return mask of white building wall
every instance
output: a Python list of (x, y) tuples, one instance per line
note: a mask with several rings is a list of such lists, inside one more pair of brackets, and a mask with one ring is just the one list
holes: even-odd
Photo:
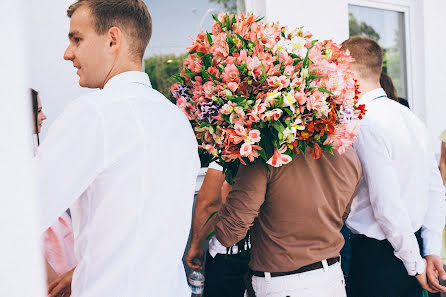
[(31, 133), (31, 111), (29, 99), (25, 90), (27, 76), (25, 46), (25, 32), (23, 8), (25, 4), (25, 0), (0, 1), (0, 10), (2, 14), (0, 21), (0, 30), (2, 41), (0, 49), (0, 98), (2, 109), (0, 120), (0, 205), (0, 296), (17, 297), (46, 297), (45, 290), (43, 260), (43, 255), (40, 250), (40, 236), (37, 229), (37, 207), (34, 195), (34, 177), (30, 162), (32, 156)]
[(26, 10), (27, 17), (26, 32), (27, 36), (28, 64), (28, 69), (30, 77), (29, 86), (37, 90), (40, 94), (44, 111), (48, 119), (43, 124), (41, 136), (43, 138), (49, 126), (63, 110), (68, 103), (82, 94), (90, 91), (87, 89), (82, 89), (78, 84), (78, 78), (75, 68), (72, 67), (72, 63), (63, 59), (63, 55), (68, 43), (69, 19), (66, 14), (67, 9), (75, 0), (59, 0), (57, 1), (26, 1), (27, 5)]
[(426, 105), (427, 124), (436, 142), (436, 150), (440, 148), (438, 137), (443, 130), (446, 129), (446, 36), (446, 1), (442, 0), (425, 0), (424, 3), (424, 39), (417, 40), (418, 43), (424, 43), (425, 51), (425, 57), (421, 62), (425, 62), (425, 96), (423, 99)]

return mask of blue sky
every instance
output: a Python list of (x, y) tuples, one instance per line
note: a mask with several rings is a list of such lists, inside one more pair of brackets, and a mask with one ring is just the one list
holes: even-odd
[[(144, 0), (152, 16), (153, 28), (152, 38), (146, 52), (148, 56), (152, 55), (170, 53), (181, 53), (186, 51), (186, 47), (190, 46), (192, 42), (188, 36), (195, 37), (199, 31), (201, 21), (204, 16), (203, 29), (209, 31), (212, 24), (212, 13), (217, 13), (223, 10), (221, 6), (214, 3), (211, 3), (207, 0)], [(210, 9), (216, 10), (204, 17), (206, 13)]]

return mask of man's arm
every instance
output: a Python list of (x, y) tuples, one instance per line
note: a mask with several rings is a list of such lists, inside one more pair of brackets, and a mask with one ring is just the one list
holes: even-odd
[(431, 162), (431, 173), (429, 177), (430, 185), (429, 183), (428, 204), (428, 209), (425, 216), (422, 228), (423, 247), (425, 258), (427, 262), (427, 275), (430, 287), (434, 290), (446, 292), (446, 287), (440, 285), (438, 279), (439, 277), (444, 280), (446, 279), (446, 273), (443, 267), (443, 262), (440, 256), (441, 250), (443, 229), (445, 224), (445, 191), (442, 179), (434, 155), (433, 151), (431, 151)]
[(413, 276), (420, 272), (425, 270), (425, 263), (420, 254), (417, 240), (411, 228), (412, 224), (406, 207), (400, 193), (400, 182), (392, 165), (389, 149), (390, 147), (376, 129), (366, 126), (362, 126), (355, 147), (361, 162), (363, 171), (363, 175), (368, 185), (369, 195), (371, 204), (375, 218), (383, 231), (387, 239), (393, 247), (395, 256), (402, 260), (409, 275)]
[(203, 258), (204, 256), (203, 243), (207, 235), (212, 230), (213, 226), (211, 222), (205, 225), (206, 222), (211, 214), (219, 209), (221, 202), (221, 188), (226, 176), (220, 171), (215, 169), (209, 168), (206, 174), (201, 188), (196, 198), (192, 227), (192, 236), (189, 250), (186, 255), (186, 261), (189, 267), (193, 269), (202, 269)]
[(224, 246), (229, 247), (238, 242), (246, 236), (247, 232), (252, 225), (254, 220), (258, 215), (261, 206), (264, 202), (268, 180), (268, 173), (262, 164), (258, 163), (256, 165), (240, 166), (239, 170), (235, 179), (233, 187), (226, 200), (225, 204), (220, 208), (219, 212), (216, 216), (215, 223), (215, 233), (217, 238)]
[(69, 105), (65, 111), (59, 116), (50, 128), (46, 137), (33, 161), (36, 168), (37, 183), (37, 200), (41, 210), (40, 230), (42, 234), (77, 198), (78, 199), (105, 167), (104, 136), (103, 119), (94, 106), (78, 99)]
[(443, 183), (444, 184), (446, 184), (446, 144), (443, 142), (441, 142), (441, 149), (440, 166), (440, 171)]

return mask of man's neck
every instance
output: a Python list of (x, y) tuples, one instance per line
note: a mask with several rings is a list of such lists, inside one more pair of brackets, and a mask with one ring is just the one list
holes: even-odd
[(110, 72), (107, 76), (104, 82), (102, 89), (111, 78), (121, 73), (132, 71), (142, 71), (142, 64), (132, 63), (127, 63), (127, 64), (119, 66), (113, 67)]
[(362, 80), (364, 81), (358, 81), (359, 85), (359, 91), (361, 92), (359, 96), (360, 97), (361, 97), (370, 92), (381, 87), (380, 83), (375, 81), (366, 81)]

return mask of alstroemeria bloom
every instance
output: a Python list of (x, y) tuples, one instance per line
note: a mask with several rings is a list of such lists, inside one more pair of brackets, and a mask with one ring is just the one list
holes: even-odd
[(287, 149), (287, 146), (283, 144), (279, 150), (275, 149), (275, 151), (273, 155), (266, 163), (274, 167), (279, 167), (286, 164), (290, 163), (292, 160), (292, 158), (284, 153)]
[(289, 107), (294, 114), (295, 111), (295, 105), (296, 101), (293, 95), (294, 92), (292, 91), (282, 97), (283, 99), (282, 107)]
[(245, 143), (241, 146), (240, 151), (240, 155), (244, 157), (247, 157), (251, 162), (255, 161), (253, 160), (259, 156), (258, 151), (259, 150), (261, 150), (261, 147), (257, 145), (252, 145), (248, 143)]
[(273, 91), (268, 93), (265, 99), (265, 103), (270, 107), (274, 107), (276, 102), (276, 98), (280, 97), (282, 93), (280, 92), (277, 89)]
[(289, 78), (287, 78), (287, 77), (283, 75), (279, 77), (276, 76), (270, 77), (267, 79), (268, 84), (271, 86), (280, 90), (289, 86), (290, 82)]
[(275, 110), (268, 111), (263, 114), (260, 115), (261, 120), (264, 121), (278, 121), (281, 116), (283, 112), (281, 109), (273, 109)]
[(228, 103), (224, 104), (222, 108), (220, 110), (221, 113), (227, 115), (231, 114), (232, 112), (233, 114), (234, 109), (237, 105), (237, 104), (230, 101)]

